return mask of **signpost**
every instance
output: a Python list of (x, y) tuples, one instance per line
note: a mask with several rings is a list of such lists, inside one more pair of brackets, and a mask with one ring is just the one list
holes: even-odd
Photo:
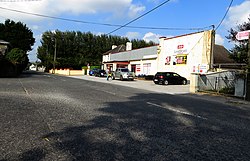
[(245, 30), (247, 31), (242, 31), (237, 33), (236, 38), (236, 39), (240, 41), (241, 40), (245, 40), (249, 39), (250, 30)]
[(245, 99), (249, 101), (250, 101), (250, 30), (245, 30), (247, 31), (242, 31), (237, 33), (236, 38), (236, 39), (240, 41), (241, 40), (247, 40), (248, 38), (248, 58), (247, 71), (247, 75), (246, 90), (246, 94)]

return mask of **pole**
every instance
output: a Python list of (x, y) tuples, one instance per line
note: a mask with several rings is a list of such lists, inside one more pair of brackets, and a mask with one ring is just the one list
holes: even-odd
[(55, 36), (55, 42), (54, 54), (53, 67), (53, 74), (55, 74), (55, 66), (56, 58), (56, 54), (57, 50), (56, 52), (57, 45), (57, 41), (56, 40), (57, 40)]
[(250, 34), (249, 32), (248, 45), (248, 57), (247, 72), (247, 77), (246, 80), (247, 78), (246, 84), (247, 82), (246, 89), (246, 100), (249, 101), (250, 101)]

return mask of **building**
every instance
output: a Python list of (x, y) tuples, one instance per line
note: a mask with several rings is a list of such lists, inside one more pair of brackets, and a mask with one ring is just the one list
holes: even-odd
[(126, 67), (133, 71), (138, 75), (153, 75), (157, 72), (166, 71), (172, 72), (176, 72), (185, 77), (189, 79), (191, 73), (196, 72), (206, 73), (210, 69), (214, 66), (212, 66), (214, 59), (213, 60), (214, 37), (214, 30), (209, 30), (169, 38), (163, 37), (160, 38), (160, 43), (159, 45), (143, 48), (133, 50), (130, 48), (131, 44), (128, 43), (125, 51), (125, 46), (120, 50), (115, 48), (108, 52), (104, 53), (103, 58), (103, 68), (105, 69), (110, 68), (108, 69), (114, 70), (119, 67)]
[(8, 48), (9, 42), (5, 42), (7, 41), (0, 40), (0, 55), (5, 55), (6, 52)]
[(190, 74), (194, 72), (205, 73), (212, 67), (213, 62), (213, 58), (214, 36), (214, 30), (209, 30), (207, 31), (203, 31), (184, 35), (168, 38), (160, 38), (160, 51), (158, 55), (158, 62), (157, 71), (166, 71), (175, 72), (180, 74), (188, 79), (190, 78)]

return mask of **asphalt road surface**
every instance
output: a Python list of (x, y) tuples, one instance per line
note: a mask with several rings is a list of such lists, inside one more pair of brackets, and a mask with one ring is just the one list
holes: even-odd
[(41, 73), (27, 73), (18, 78), (0, 78), (0, 161), (29, 161), (57, 160), (68, 161), (78, 160), (91, 161), (145, 161), (186, 160), (249, 160), (250, 156), (250, 107), (248, 103), (214, 96), (183, 94), (169, 94), (134, 88), (111, 83), (105, 83), (72, 78)]

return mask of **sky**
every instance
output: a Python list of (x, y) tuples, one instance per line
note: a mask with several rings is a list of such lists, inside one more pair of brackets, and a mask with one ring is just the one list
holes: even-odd
[[(231, 7), (229, 7), (232, 0), (170, 0), (166, 2), (166, 0), (0, 0), (0, 23), (4, 23), (6, 19), (23, 22), (32, 30), (36, 41), (32, 51), (29, 52), (29, 58), (31, 62), (36, 61), (37, 47), (41, 45), (40, 41), (42, 34), (46, 31), (53, 31), (57, 30), (64, 31), (73, 31), (90, 32), (97, 35), (102, 34), (108, 34), (122, 36), (131, 39), (142, 39), (146, 41), (153, 41), (158, 43), (158, 38), (163, 36), (170, 37), (211, 29), (211, 25), (214, 25), (216, 29), (216, 44), (222, 45), (229, 49), (234, 46), (224, 37), (229, 35), (228, 29), (234, 28), (238, 25), (248, 21), (250, 13), (250, 0), (233, 0)], [(147, 29), (143, 28), (138, 28), (124, 27), (114, 32), (118, 27), (114, 25), (124, 25), (130, 21), (134, 21), (128, 26), (141, 27), (147, 27)], [(74, 21), (68, 21), (50, 18), (47, 17), (55, 17)], [(40, 16), (35, 16), (34, 14), (44, 15), (46, 17)], [(161, 3), (165, 3), (157, 8)], [(155, 8), (152, 12), (148, 12)]]

